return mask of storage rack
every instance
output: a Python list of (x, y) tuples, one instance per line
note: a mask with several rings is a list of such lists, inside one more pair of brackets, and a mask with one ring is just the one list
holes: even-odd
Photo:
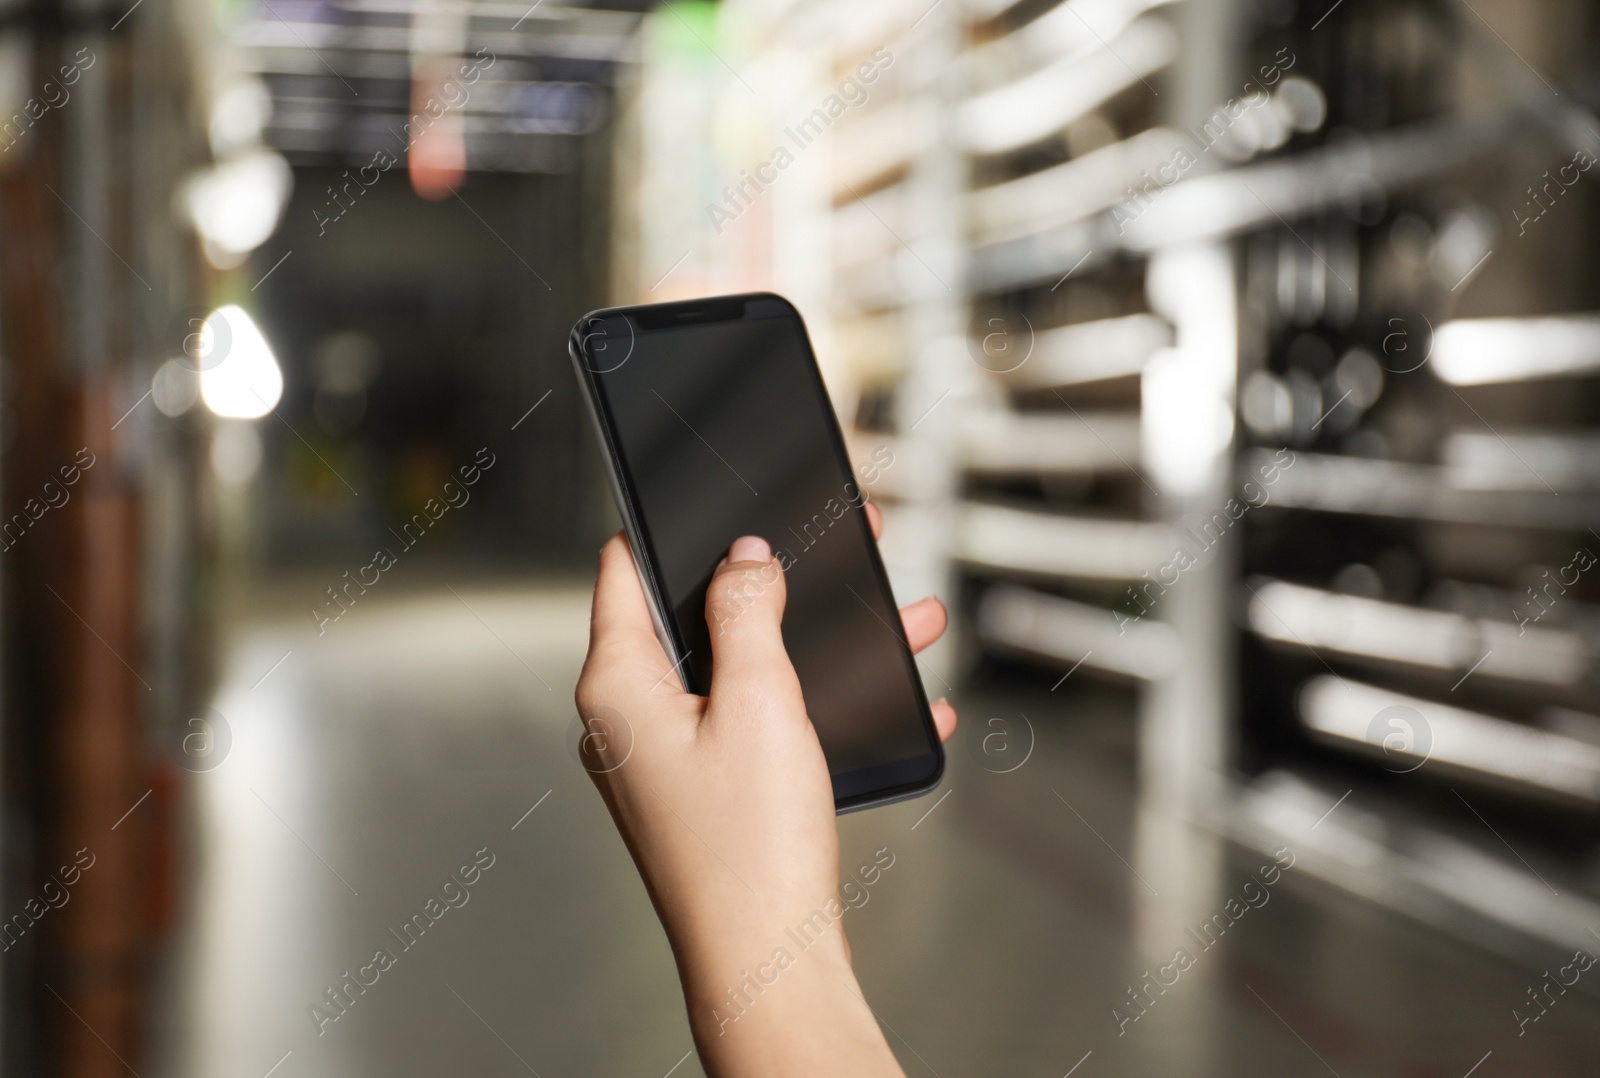
[[(1511, 223), (1526, 183), (1579, 150), (1600, 154), (1582, 79), (1558, 96), (1544, 80), (1581, 73), (1594, 26), (1537, 39), (1553, 17), (1493, 26), (1446, 5), (1246, 3), (1229, 0), (890, 3), (863, 10), (827, 0), (729, 0), (717, 42), (733, 69), (788, 73), (777, 115), (802, 114), (877, 46), (893, 52), (893, 67), (757, 205), (743, 240), (695, 250), (701, 288), (775, 287), (798, 297), (860, 452), (884, 442), (897, 460), (873, 492), (886, 503), (890, 573), (905, 596), (960, 585), (980, 649), (1135, 687), (1144, 799), (1252, 846), (1295, 846), (1308, 872), (1521, 957), (1544, 957), (1600, 918), (1593, 863), (1597, 569), (1524, 635), (1508, 612), (1513, 593), (1566, 566), (1596, 517), (1593, 267), (1570, 239), (1593, 211), (1587, 181), (1569, 186), (1531, 243)], [(751, 121), (753, 91), (713, 73), (752, 138), (693, 167), (730, 176), (783, 128)], [(1390, 735), (1396, 705), (1420, 713), (1439, 750), (1417, 770)], [(1559, 377), (1507, 389), (1479, 368), (1496, 360), (1511, 372), (1553, 367)], [(930, 680), (952, 678), (956, 654), (929, 661)], [(788, 254), (830, 249), (821, 273)]]
[[(1266, 844), (1297, 834), (1314, 864), (1343, 885), (1531, 960), (1590, 943), (1600, 904), (1592, 840), (1600, 814), (1600, 650), (1593, 581), (1571, 566), (1576, 550), (1599, 550), (1600, 499), (1591, 464), (1598, 404), (1592, 258), (1573, 238), (1593, 222), (1594, 193), (1573, 168), (1543, 233), (1523, 207), (1546, 170), (1600, 149), (1582, 64), (1596, 43), (1593, 23), (1558, 31), (1554, 11), (1522, 12), (1522, 32), (1428, 5), (1351, 5), (1334, 34), (1315, 39), (1304, 21), (1289, 27), (1329, 92), (1329, 127), (1354, 133), (1285, 159), (1285, 167), (1319, 163), (1324, 199), (1302, 178), (1302, 205), (1239, 240), (1244, 296), (1239, 399), (1241, 476), (1272, 446), (1291, 445), (1297, 461), (1273, 489), (1274, 506), (1246, 518), (1235, 608), (1241, 633), (1240, 781), (1231, 803), (1235, 830)], [(1290, 227), (1324, 250), (1360, 295), (1342, 308), (1281, 284)], [(1323, 297), (1338, 299), (1339, 283), (1324, 281)], [(1577, 78), (1572, 93), (1545, 82)], [(1359, 71), (1341, 90), (1332, 74)]]

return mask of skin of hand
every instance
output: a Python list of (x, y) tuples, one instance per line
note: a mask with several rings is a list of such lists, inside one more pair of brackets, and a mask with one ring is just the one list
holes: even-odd
[[(709, 1075), (902, 1075), (861, 993), (851, 968), (849, 949), (837, 920), (803, 951), (787, 933), (840, 894), (840, 851), (829, 771), (781, 638), (785, 577), (763, 539), (741, 537), (714, 571), (706, 602), (713, 643), (713, 680), (708, 698), (685, 692), (653, 631), (648, 606), (624, 537), (619, 533), (601, 551), (588, 654), (574, 696), (587, 730), (579, 751), (641, 874), (674, 950), (699, 1054)], [(901, 609), (902, 622), (913, 651), (927, 647), (943, 633), (948, 619), (943, 605), (931, 596)], [(932, 706), (941, 741), (954, 733), (956, 713), (943, 699)], [(866, 507), (875, 537), (881, 534), (881, 518), (870, 502)]]

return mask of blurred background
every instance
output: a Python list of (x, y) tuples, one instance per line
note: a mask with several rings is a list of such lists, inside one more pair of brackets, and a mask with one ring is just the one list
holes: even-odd
[(7, 1076), (697, 1075), (669, 950), (634, 871), (576, 757), (573, 704), (596, 548), (618, 526), (563, 341), (587, 309), (744, 290), (779, 290), (803, 310), (855, 459), (888, 461), (871, 490), (889, 521), (884, 554), (902, 602), (937, 591), (954, 618), (925, 675), (963, 714), (939, 793), (841, 820), (846, 866), (894, 857), (846, 924), (866, 994), (910, 1075), (1593, 1076), (1600, 1046), (1600, 644), (1599, 10), (1576, 0), (596, 0), (0, 0), (0, 824), (0, 1062)]

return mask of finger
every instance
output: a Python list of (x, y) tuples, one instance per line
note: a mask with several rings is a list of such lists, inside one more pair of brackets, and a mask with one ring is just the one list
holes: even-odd
[(608, 541), (601, 550), (599, 569), (592, 606), (590, 633), (590, 657), (603, 656), (607, 663), (634, 660), (665, 660), (654, 631), (646, 598), (625, 537), (620, 531)]
[(881, 512), (873, 502), (865, 502), (864, 507), (874, 539), (881, 541), (884, 529), (884, 524)]
[(930, 705), (937, 732), (941, 743), (948, 742), (953, 735), (957, 726), (958, 718), (957, 713), (947, 699), (941, 698)]
[(734, 542), (726, 558), (717, 568), (708, 587), (706, 613), (712, 643), (712, 699), (731, 693), (754, 700), (770, 694), (780, 698), (788, 686), (798, 692), (798, 683), (783, 643), (781, 625), (786, 599), (785, 575), (765, 540), (747, 535)]
[(942, 636), (948, 626), (948, 614), (942, 602), (935, 597), (930, 596), (901, 608), (900, 614), (909, 646), (914, 654), (923, 651)]

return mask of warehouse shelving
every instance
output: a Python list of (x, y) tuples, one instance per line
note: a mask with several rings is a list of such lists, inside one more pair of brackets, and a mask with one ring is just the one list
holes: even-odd
[[(1525, 632), (1511, 612), (1531, 567), (1600, 526), (1593, 377), (1600, 363), (1591, 267), (1554, 233), (1515, 248), (1484, 203), (1520, 191), (1531, 146), (1600, 152), (1600, 120), (1549, 91), (1468, 15), (1425, 4), (1346, 3), (1333, 13), (1230, 0), (886, 3), (866, 12), (832, 0), (730, 0), (724, 9), (742, 70), (790, 72), (770, 122), (807, 109), (876, 47), (896, 58), (864, 103), (845, 112), (769, 206), (771, 236), (800, 236), (827, 256), (818, 272), (784, 260), (780, 242), (743, 243), (727, 287), (780, 287), (800, 298), (856, 454), (887, 445), (897, 461), (871, 489), (891, 520), (885, 552), (897, 590), (967, 595), (974, 648), (1129, 687), (1137, 696), (1139, 763), (1146, 799), (1247, 845), (1295, 846), (1309, 871), (1522, 957), (1542, 955), (1600, 907), (1581, 834), (1592, 821), (1599, 610), (1588, 581)], [(1356, 718), (1394, 705), (1432, 711), (1435, 755), (1414, 774), (1395, 767)], [(1158, 824), (1141, 821), (1141, 873), (1187, 872)], [(1522, 854), (1501, 845), (1475, 801), (1520, 836), (1546, 822), (1551, 838)], [(1159, 575), (1180, 547), (1192, 556), (1176, 583)], [(965, 661), (947, 650), (931, 667), (944, 681)], [(746, 91), (725, 78), (732, 113), (750, 112)], [(1207, 518), (1215, 540), (1190, 541)], [(1580, 196), (1562, 203), (1578, 225)]]
[[(1600, 882), (1592, 878), (1588, 834), (1597, 818), (1597, 637), (1582, 594), (1569, 596), (1558, 620), (1518, 625), (1516, 586), (1584, 537), (1600, 518), (1600, 493), (1579, 460), (1593, 434), (1595, 387), (1580, 381), (1596, 343), (1590, 317), (1560, 307), (1597, 299), (1504, 225), (1518, 167), (1547, 150), (1583, 146), (1581, 105), (1529, 108), (1522, 75), (1497, 58), (1491, 30), (1463, 15), (1420, 6), (1350, 5), (1331, 49), (1298, 23), (1290, 29), (1323, 72), (1380, 33), (1411, 34), (1414, 49), (1389, 51), (1365, 72), (1366, 87), (1328, 83), (1330, 120), (1341, 137), (1178, 187), (1130, 229), (1135, 241), (1230, 238), (1243, 256), (1238, 467), (1242, 478), (1289, 443), (1296, 461), (1271, 488), (1271, 507), (1246, 519), (1233, 609), (1240, 640), (1236, 778), (1212, 815), (1234, 835), (1266, 844), (1295, 841), (1311, 871), (1526, 960), (1583, 943), (1579, 926), (1600, 919)], [(1199, 220), (1207, 204), (1233, 209)], [(1413, 325), (1415, 340), (1386, 335)]]

